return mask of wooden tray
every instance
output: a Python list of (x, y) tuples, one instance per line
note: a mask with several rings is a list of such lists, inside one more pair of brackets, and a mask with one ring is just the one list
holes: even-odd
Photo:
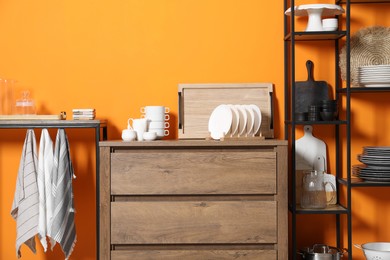
[(260, 129), (261, 134), (266, 138), (274, 138), (273, 121), (273, 100), (272, 102), (273, 87), (272, 83), (216, 83), (212, 84), (179, 84), (178, 90), (179, 108), (179, 139), (204, 139), (209, 137), (208, 126), (209, 117), (214, 109), (221, 104), (255, 104), (260, 108), (262, 115), (262, 121)]
[(0, 120), (61, 120), (66, 119), (66, 116), (62, 113), (58, 115), (0, 115)]

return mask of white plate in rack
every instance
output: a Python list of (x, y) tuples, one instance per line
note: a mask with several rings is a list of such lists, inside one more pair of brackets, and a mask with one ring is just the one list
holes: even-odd
[(216, 107), (211, 114), (209, 120), (208, 128), (211, 136), (213, 139), (218, 140), (224, 137), (230, 130), (232, 123), (232, 117), (233, 117), (232, 113), (233, 113), (229, 106), (224, 104)]
[(253, 110), (251, 106), (249, 105), (243, 105), (244, 109), (246, 110), (247, 116), (246, 133), (245, 135), (248, 136), (252, 136), (253, 132), (254, 125), (255, 121), (255, 115)]
[(260, 108), (256, 105), (253, 104), (249, 106), (251, 106), (255, 114), (254, 126), (253, 131), (253, 136), (256, 136), (258, 133), (260, 129), (261, 125), (262, 117)]
[(238, 109), (234, 106), (236, 105), (229, 105), (229, 106), (232, 111), (232, 115), (233, 115), (232, 119), (232, 123), (231, 127), (230, 132), (229, 131), (231, 137), (238, 135), (239, 125), (240, 116), (239, 113)]
[(240, 117), (239, 124), (238, 136), (245, 136), (246, 132), (247, 119), (247, 115), (246, 111), (244, 107), (240, 105), (235, 105), (239, 113), (239, 119)]

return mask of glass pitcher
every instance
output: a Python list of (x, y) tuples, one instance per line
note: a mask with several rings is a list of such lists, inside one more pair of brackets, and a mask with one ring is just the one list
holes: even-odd
[[(324, 174), (315, 170), (311, 170), (313, 171), (305, 172), (302, 181), (301, 208), (320, 209), (326, 208), (328, 202), (334, 199), (336, 189), (332, 183), (328, 182), (324, 182)], [(331, 197), (328, 201), (326, 195), (325, 185), (331, 185), (333, 192), (332, 199)]]
[(13, 113), (14, 91), (14, 86), (16, 82), (16, 80), (8, 79), (0, 79), (0, 114), (3, 115), (10, 115)]

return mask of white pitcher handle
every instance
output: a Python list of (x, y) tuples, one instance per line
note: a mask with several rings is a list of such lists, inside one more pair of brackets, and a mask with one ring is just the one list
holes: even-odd
[(127, 129), (133, 130), (132, 125), (131, 127), (130, 121), (134, 122), (133, 121), (133, 118), (129, 118), (128, 120)]

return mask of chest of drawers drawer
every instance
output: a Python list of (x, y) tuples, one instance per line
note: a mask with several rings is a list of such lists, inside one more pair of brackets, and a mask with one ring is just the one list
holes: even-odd
[(111, 194), (116, 195), (194, 194), (276, 194), (276, 152), (266, 152), (260, 153), (256, 150), (248, 151), (223, 149), (217, 151), (211, 150), (204, 150), (195, 152), (188, 150), (167, 150), (118, 152), (111, 155)]
[(241, 244), (264, 243), (276, 243), (276, 203), (272, 201), (132, 201), (111, 203), (111, 240), (113, 244), (214, 244)]

